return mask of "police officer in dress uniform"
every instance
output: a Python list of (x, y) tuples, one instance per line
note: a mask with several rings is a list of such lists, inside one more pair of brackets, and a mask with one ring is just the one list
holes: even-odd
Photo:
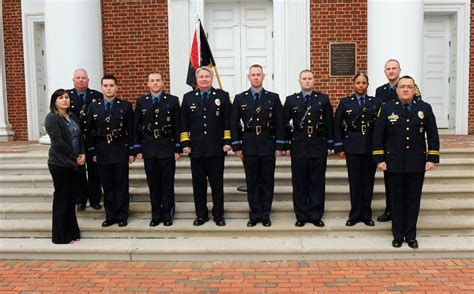
[[(76, 69), (74, 72), (72, 81), (73, 81), (74, 88), (67, 91), (69, 95), (71, 103), (71, 110), (79, 120), (81, 124), (81, 130), (84, 136), (86, 135), (87, 111), (91, 102), (102, 98), (102, 94), (100, 92), (88, 88), (89, 80), (88, 75), (85, 69)], [(92, 208), (97, 210), (102, 208), (100, 201), (102, 197), (102, 190), (100, 186), (97, 164), (92, 159), (91, 155), (87, 153), (86, 162), (87, 176), (86, 174), (86, 170), (81, 171), (81, 189), (79, 192), (76, 200), (77, 210), (85, 210), (88, 199)]]
[(178, 97), (163, 92), (163, 83), (161, 74), (155, 72), (148, 75), (148, 86), (151, 92), (137, 99), (134, 118), (134, 125), (135, 143), (134, 147), (138, 159), (144, 159), (144, 165), (149, 189), (152, 212), (152, 218), (150, 222), (151, 227), (157, 226), (161, 221), (166, 226), (172, 226), (175, 205), (174, 192), (174, 181), (176, 165), (175, 161), (180, 158), (181, 149), (179, 141), (180, 132), (179, 117), (180, 113)]
[(223, 179), (225, 154), (231, 150), (230, 141), (230, 100), (227, 92), (212, 87), (213, 73), (211, 69), (203, 66), (196, 70), (197, 89), (185, 94), (181, 106), (181, 130), (180, 139), (184, 154), (189, 154), (191, 161), (191, 166), (194, 198), (196, 213), (196, 218), (193, 223), (194, 226), (200, 226), (209, 221), (207, 203), (207, 178), (211, 187), (213, 204), (212, 213), (214, 222), (218, 226), (225, 226), (224, 211)]
[(323, 217), (325, 200), (325, 178), (328, 150), (333, 148), (333, 111), (327, 94), (314, 91), (314, 74), (309, 70), (304, 70), (300, 72), (299, 81), (302, 91), (287, 97), (284, 107), (285, 119), (288, 129), (288, 149), (286, 153), (291, 156), (292, 181), (293, 189), (293, 203), (297, 221), (294, 226), (303, 227), (307, 221), (319, 227), (324, 227)]
[[(425, 172), (433, 168), (439, 161), (439, 139), (436, 121), (431, 106), (422, 100), (414, 101), (415, 89), (415, 81), (409, 76), (403, 76), (398, 80), (397, 91), (398, 99), (387, 103), (383, 105), (375, 125), (374, 135), (373, 158), (381, 170), (387, 171), (388, 187), (390, 192), (392, 205), (392, 231), (393, 237), (392, 246), (397, 248), (402, 246), (403, 241), (407, 242), (409, 247), (418, 249), (418, 243), (416, 239), (416, 225), (419, 212), (422, 188)], [(426, 147), (425, 136), (428, 144), (428, 151)]]
[[(381, 86), (376, 89), (375, 97), (379, 99), (384, 103), (398, 99), (397, 98), (396, 86), (400, 75), (401, 69), (398, 61), (394, 59), (389, 59), (384, 66), (384, 73), (387, 79), (388, 79), (388, 83)], [(390, 196), (386, 174), (384, 171), (384, 180), (386, 199), (386, 207), (383, 214), (376, 219), (380, 222), (386, 222), (391, 220), (391, 203)]]
[[(235, 154), (243, 159), (246, 178), (248, 200), (250, 209), (248, 227), (252, 227), (261, 221), (263, 226), (267, 227), (271, 226), (270, 214), (273, 198), (274, 186), (275, 156), (282, 156), (285, 145), (284, 122), (283, 108), (278, 94), (265, 90), (262, 86), (265, 75), (261, 65), (255, 64), (249, 67), (248, 78), (251, 84), (251, 88), (235, 96), (232, 108), (231, 123), (232, 145)], [(241, 119), (244, 125), (241, 132)]]
[(334, 135), (335, 139), (334, 148), (339, 157), (346, 159), (350, 189), (350, 195), (351, 209), (345, 226), (353, 226), (359, 222), (363, 222), (366, 226), (375, 226), (372, 217), (371, 202), (372, 202), (376, 164), (372, 162), (372, 145), (373, 129), (377, 115), (382, 103), (378, 98), (371, 97), (367, 95), (367, 89), (369, 84), (367, 75), (361, 73), (354, 76), (354, 87), (355, 93), (350, 96), (341, 99), (337, 108), (334, 121)]
[(93, 156), (93, 160), (98, 163), (99, 170), (99, 174), (104, 192), (104, 205), (106, 213), (106, 219), (102, 224), (103, 227), (107, 227), (117, 223), (121, 227), (127, 226), (128, 222), (129, 198), (129, 164), (134, 163), (133, 136), (133, 111), (131, 103), (116, 96), (118, 88), (115, 77), (111, 75), (105, 75), (101, 80), (101, 86), (103, 94), (103, 98), (95, 101), (90, 104), (87, 117), (88, 143), (88, 150)]

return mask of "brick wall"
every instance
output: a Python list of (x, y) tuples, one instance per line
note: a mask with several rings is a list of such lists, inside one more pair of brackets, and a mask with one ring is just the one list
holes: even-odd
[(469, 86), (469, 99), (468, 130), (471, 135), (474, 133), (474, 3), (471, 3), (471, 15), (470, 38), (470, 53)]
[(5, 58), (6, 84), (8, 111), (8, 118), (13, 130), (15, 133), (15, 140), (28, 140), (26, 100), (24, 65), (22, 31), (21, 1), (15, 0), (2, 0), (3, 14), (3, 19)]
[(169, 70), (168, 31), (168, 12), (166, 0), (148, 0), (144, 1), (124, 0), (102, 0), (103, 44), (104, 66), (104, 73), (113, 74), (117, 77), (120, 88), (118, 96), (135, 101), (137, 95), (141, 95), (148, 90), (146, 84), (149, 72), (158, 71), (162, 74), (165, 83), (165, 88), (169, 90)]
[(328, 94), (335, 110), (337, 106), (339, 99), (353, 93), (353, 84), (352, 77), (329, 77), (329, 42), (356, 42), (357, 52), (357, 72), (367, 72), (367, 0), (313, 0), (310, 7), (311, 25), (311, 69), (316, 75), (316, 89)]

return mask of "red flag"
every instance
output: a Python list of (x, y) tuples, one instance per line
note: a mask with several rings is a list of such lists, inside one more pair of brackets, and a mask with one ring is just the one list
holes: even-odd
[[(198, 24), (196, 28), (194, 33), (193, 40), (191, 48), (189, 65), (188, 70), (186, 83), (195, 89), (196, 87), (196, 80), (195, 73), (198, 68), (202, 66), (207, 66), (211, 68), (216, 66), (208, 41), (200, 20), (198, 18)], [(219, 79), (217, 72), (216, 73), (216, 74)]]

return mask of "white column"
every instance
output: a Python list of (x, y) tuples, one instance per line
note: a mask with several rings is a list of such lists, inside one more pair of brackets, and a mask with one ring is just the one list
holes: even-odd
[(285, 97), (296, 92), (301, 90), (298, 81), (298, 76), (301, 70), (310, 68), (310, 0), (293, 1), (273, 0), (274, 22), (274, 82), (275, 92), (279, 93), (283, 103)]
[[(68, 88), (72, 87), (72, 78), (74, 69), (79, 68), (87, 69), (91, 88), (99, 89), (100, 85), (100, 79), (103, 74), (102, 45), (102, 33), (100, 0), (45, 0), (44, 8), (45, 14), (45, 29), (47, 85), (47, 95), (49, 96), (55, 90), (59, 88)], [(45, 141), (40, 138), (40, 142)]]
[(0, 142), (13, 140), (13, 133), (11, 129), (11, 126), (8, 121), (8, 117), (7, 98), (6, 91), (5, 68), (4, 41), (3, 30), (3, 18), (2, 1), (0, 1)]
[(169, 91), (181, 99), (184, 93), (189, 91), (190, 87), (186, 85), (187, 68), (189, 63), (189, 42), (189, 17), (182, 17), (188, 15), (189, 7), (188, 0), (169, 0), (168, 5), (168, 26), (169, 30), (168, 34), (169, 42), (169, 56), (170, 78), (170, 87)]
[(384, 64), (389, 59), (397, 59), (400, 63), (402, 71), (400, 75), (409, 75), (413, 77), (418, 85), (422, 88), (423, 58), (423, 48), (424, 38), (423, 33), (424, 11), (424, 0), (368, 0), (368, 74), (370, 82), (369, 94), (375, 94), (375, 88), (387, 82), (384, 72)]
[(187, 72), (189, 63), (190, 47), (196, 24), (196, 17), (200, 17), (204, 24), (204, 0), (168, 0), (169, 53), (170, 75), (170, 88), (171, 93), (177, 96), (181, 99), (186, 92), (193, 89), (186, 84)]

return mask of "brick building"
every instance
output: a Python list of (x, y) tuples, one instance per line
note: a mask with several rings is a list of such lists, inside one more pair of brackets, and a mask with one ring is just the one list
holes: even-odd
[(301, 69), (309, 68), (315, 72), (317, 90), (328, 93), (335, 108), (339, 99), (352, 92), (352, 76), (338, 76), (335, 68), (331, 69), (331, 44), (344, 43), (355, 47), (355, 72), (367, 72), (370, 79), (369, 95), (373, 95), (377, 86), (386, 83), (382, 68), (386, 59), (395, 58), (401, 62), (402, 74), (412, 75), (420, 86), (424, 99), (433, 105), (440, 128), (449, 133), (463, 134), (474, 133), (474, 53), (472, 49), (474, 26), (473, 14), (474, 6), (469, 0), (413, 0), (409, 1), (395, 0), (264, 0), (260, 1), (236, 0), (74, 0), (68, 1), (46, 0), (1, 0), (0, 23), (3, 27), (0, 31), (0, 140), (37, 140), (44, 134), (43, 125), (51, 93), (57, 88), (71, 88), (73, 70), (80, 67), (88, 70), (92, 88), (99, 89), (100, 77), (105, 73), (116, 74), (120, 86), (119, 95), (132, 101), (146, 90), (147, 73), (157, 70), (161, 72), (168, 90), (179, 96), (190, 89), (185, 83), (191, 39), (197, 14), (201, 18), (217, 63), (224, 89), (233, 95), (247, 88), (246, 72), (250, 64), (261, 63), (267, 75), (264, 86), (268, 89), (279, 93), (282, 98), (298, 90), (297, 76)]

